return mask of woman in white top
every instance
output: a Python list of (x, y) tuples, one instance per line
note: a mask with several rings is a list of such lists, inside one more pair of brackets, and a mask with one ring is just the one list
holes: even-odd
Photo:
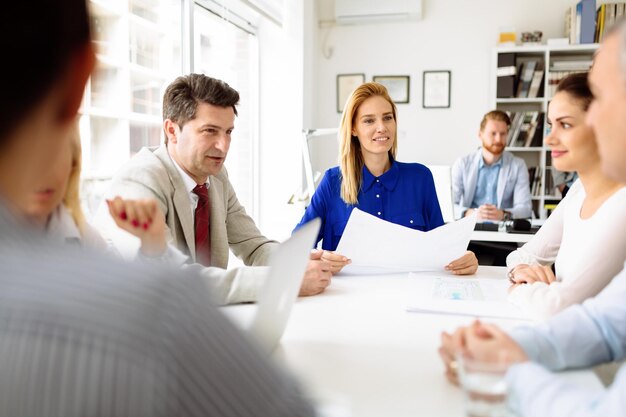
[[(570, 305), (579, 303), (599, 293), (622, 268), (626, 259), (626, 187), (606, 177), (602, 172), (595, 136), (585, 122), (586, 113), (592, 98), (586, 74), (573, 74), (561, 81), (549, 106), (548, 121), (552, 129), (544, 141), (551, 150), (552, 166), (561, 171), (577, 171), (580, 177), (534, 237), (526, 244), (507, 257), (508, 276), (514, 284), (510, 291), (509, 300), (534, 318), (542, 319), (551, 316)], [(556, 275), (552, 270), (553, 263)]]
[[(40, 182), (34, 185), (30, 198), (18, 208), (29, 223), (46, 234), (49, 238), (63, 243), (76, 244), (98, 250), (110, 251), (109, 246), (96, 230), (85, 219), (80, 203), (81, 144), (77, 125), (67, 139), (66, 152), (60, 153), (57, 159), (53, 161), (48, 175), (40, 178)], [(112, 212), (117, 212), (116, 221), (124, 224), (124, 228), (140, 238), (142, 242), (142, 253), (155, 257), (165, 256), (171, 249), (166, 244), (164, 223), (158, 220), (163, 216), (156, 216), (158, 208), (155, 201), (143, 200), (123, 200), (117, 197), (114, 201), (108, 202)]]

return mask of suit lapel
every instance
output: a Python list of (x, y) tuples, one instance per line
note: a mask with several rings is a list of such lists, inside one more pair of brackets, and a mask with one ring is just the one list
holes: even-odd
[(209, 178), (210, 184), (209, 190), (210, 210), (210, 225), (211, 253), (211, 261), (212, 265), (223, 267), (228, 264), (229, 252), (229, 242), (227, 234), (226, 221), (226, 208), (229, 201), (225, 201), (224, 183), (214, 175)]
[(193, 221), (193, 217), (191, 211), (191, 205), (188, 193), (177, 169), (171, 159), (168, 153), (165, 145), (162, 145), (153, 153), (160, 159), (167, 170), (173, 189), (173, 203), (176, 215), (181, 225), (186, 243), (191, 255), (195, 262), (195, 233)]
[(482, 158), (482, 147), (474, 156), (471, 167), (470, 171), (470, 175), (468, 177), (468, 182), (466, 186), (468, 192), (466, 196), (467, 200), (464, 202), (466, 207), (471, 207), (475, 195), (479, 166), (480, 159)]

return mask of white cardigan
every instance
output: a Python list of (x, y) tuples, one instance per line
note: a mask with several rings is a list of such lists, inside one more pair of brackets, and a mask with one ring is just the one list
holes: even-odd
[(507, 257), (507, 266), (509, 271), (519, 264), (555, 265), (557, 281), (549, 285), (541, 282), (519, 286), (509, 294), (509, 301), (523, 310), (532, 317), (541, 319), (549, 317), (571, 305), (579, 303), (599, 293), (623, 267), (626, 257), (626, 187), (621, 188), (602, 204), (591, 218), (580, 219), (580, 213), (586, 193), (579, 179), (537, 233), (530, 241)]

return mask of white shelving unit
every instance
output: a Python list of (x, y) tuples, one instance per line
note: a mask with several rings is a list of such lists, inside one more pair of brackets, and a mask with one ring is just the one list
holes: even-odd
[[(492, 107), (499, 110), (516, 112), (521, 111), (540, 111), (546, 115), (550, 99), (550, 79), (558, 72), (563, 72), (554, 68), (554, 64), (562, 64), (566, 61), (572, 61), (591, 60), (598, 47), (597, 43), (583, 45), (559, 46), (536, 45), (538, 46), (497, 47), (493, 50), (491, 86)], [(523, 61), (536, 60), (543, 62), (544, 70), (542, 96), (534, 98), (497, 98), (497, 79), (498, 55), (507, 53), (515, 54), (516, 69)], [(508, 150), (525, 160), (528, 167), (538, 167), (540, 174), (539, 195), (533, 195), (533, 210), (536, 216), (542, 219), (547, 218), (546, 204), (562, 198), (554, 188), (547, 189), (546, 185), (552, 182), (545, 179), (550, 176), (551, 162), (549, 149), (543, 145), (532, 147), (507, 147)], [(537, 127), (542, 129), (542, 137), (545, 137), (546, 125), (544, 116), (544, 125)], [(572, 70), (570, 72), (580, 72), (586, 70), (583, 68)]]

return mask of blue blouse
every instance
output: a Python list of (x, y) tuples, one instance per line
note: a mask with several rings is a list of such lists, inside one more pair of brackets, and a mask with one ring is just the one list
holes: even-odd
[(339, 166), (327, 170), (301, 220), (296, 229), (318, 216), (323, 221), (317, 241), (322, 240), (322, 249), (335, 251), (353, 208), (357, 207), (363, 211), (390, 222), (418, 230), (425, 231), (431, 230), (443, 224), (442, 216), (431, 172), (423, 165), (416, 163), (404, 163), (393, 161), (390, 169), (379, 177), (374, 177), (364, 165), (363, 169), (361, 189), (358, 194), (358, 205), (348, 205), (340, 197), (341, 175)]

